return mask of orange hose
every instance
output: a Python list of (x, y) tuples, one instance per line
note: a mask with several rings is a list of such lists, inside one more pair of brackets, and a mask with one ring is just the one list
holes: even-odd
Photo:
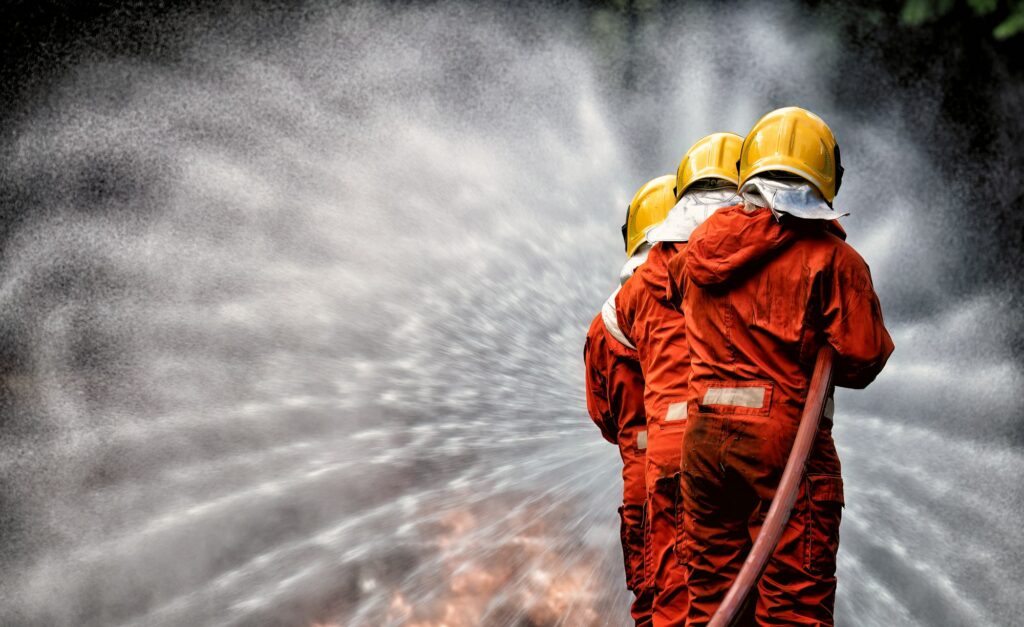
[(794, 443), (777, 490), (760, 532), (731, 588), (709, 623), (707, 627), (731, 627), (738, 616), (749, 594), (761, 577), (780, 539), (798, 495), (808, 460), (832, 386), (834, 350), (827, 344), (818, 351), (805, 405)]

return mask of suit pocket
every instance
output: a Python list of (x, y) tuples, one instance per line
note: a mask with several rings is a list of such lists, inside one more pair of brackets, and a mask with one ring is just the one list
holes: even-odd
[(675, 503), (674, 507), (675, 529), (675, 544), (674, 551), (678, 565), (685, 566), (689, 560), (689, 546), (685, 539), (684, 528), (684, 521), (683, 500), (681, 488), (681, 475), (677, 474), (675, 477)]
[(806, 549), (805, 566), (808, 571), (828, 577), (834, 576), (836, 568), (836, 559), (839, 543), (839, 533), (842, 511), (845, 504), (842, 478), (838, 475), (828, 475), (816, 474), (806, 476), (806, 487), (809, 500), (807, 523), (805, 531), (805, 545)]
[(645, 577), (644, 570), (645, 507), (633, 505), (619, 507), (620, 523), (620, 536), (623, 552), (627, 589), (636, 592), (642, 588)]

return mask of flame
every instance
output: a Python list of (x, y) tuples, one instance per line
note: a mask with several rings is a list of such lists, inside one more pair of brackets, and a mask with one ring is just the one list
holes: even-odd
[[(380, 623), (417, 627), (474, 627), (482, 624), (585, 625), (602, 624), (601, 613), (596, 609), (599, 601), (608, 596), (595, 576), (594, 565), (602, 563), (603, 556), (588, 547), (554, 540), (566, 536), (552, 527), (563, 517), (548, 504), (538, 503), (512, 513), (477, 504), (478, 512), (466, 506), (435, 517), (432, 525), (423, 524), (437, 535), (430, 541), (439, 553), (428, 581), (405, 582), (388, 593), (381, 611)], [(314, 623), (312, 627), (333, 627), (334, 623)]]

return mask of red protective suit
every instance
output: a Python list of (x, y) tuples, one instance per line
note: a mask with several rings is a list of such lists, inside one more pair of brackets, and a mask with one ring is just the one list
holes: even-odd
[(635, 351), (611, 337), (599, 313), (588, 330), (584, 352), (586, 371), (586, 391), (588, 412), (607, 441), (618, 445), (623, 464), (623, 502), (619, 510), (621, 524), (620, 530), (627, 586), (636, 596), (630, 612), (637, 625), (650, 625), (651, 595), (645, 585), (644, 570), (644, 515), (646, 496), (644, 469), (646, 441), (646, 417), (643, 404), (644, 382)]
[(686, 421), (686, 399), (689, 365), (684, 318), (669, 303), (667, 262), (685, 244), (662, 242), (653, 246), (646, 261), (623, 286), (616, 297), (617, 321), (622, 332), (637, 348), (645, 382), (644, 402), (647, 415), (648, 445), (647, 453), (648, 529), (646, 548), (646, 566), (648, 579), (653, 589), (653, 625), (681, 625), (686, 617), (687, 597), (685, 579), (685, 556), (681, 550), (682, 523), (678, 515), (680, 507), (679, 480), (682, 439)]
[[(747, 212), (742, 205), (718, 211), (693, 233), (688, 248), (671, 261), (671, 280), (682, 295), (692, 370), (688, 396), (690, 413), (684, 442), (683, 481), (685, 528), (691, 557), (688, 569), (690, 607), (687, 625), (706, 625), (732, 583), (772, 501), (797, 430), (815, 354), (824, 341), (836, 348), (835, 384), (863, 388), (880, 372), (893, 348), (865, 262), (841, 237), (842, 232), (832, 223), (782, 217), (781, 223), (764, 207)], [(831, 434), (831, 416), (825, 416), (791, 518), (759, 584), (755, 611), (758, 625), (832, 625), (839, 526), (844, 500), (840, 464)]]

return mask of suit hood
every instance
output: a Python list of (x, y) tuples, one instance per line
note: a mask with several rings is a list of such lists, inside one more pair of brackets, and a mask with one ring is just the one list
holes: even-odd
[(648, 255), (647, 260), (637, 273), (636, 278), (643, 281), (647, 290), (657, 299), (666, 302), (670, 301), (669, 276), (669, 260), (685, 245), (671, 242), (661, 242), (654, 245)]
[(844, 239), (845, 235), (838, 223), (831, 221), (799, 219), (783, 215), (780, 222), (768, 208), (752, 206), (748, 203), (719, 210), (694, 231), (684, 253), (686, 272), (697, 285), (704, 286), (724, 285), (789, 246), (795, 240), (810, 232), (819, 233), (826, 230)]

